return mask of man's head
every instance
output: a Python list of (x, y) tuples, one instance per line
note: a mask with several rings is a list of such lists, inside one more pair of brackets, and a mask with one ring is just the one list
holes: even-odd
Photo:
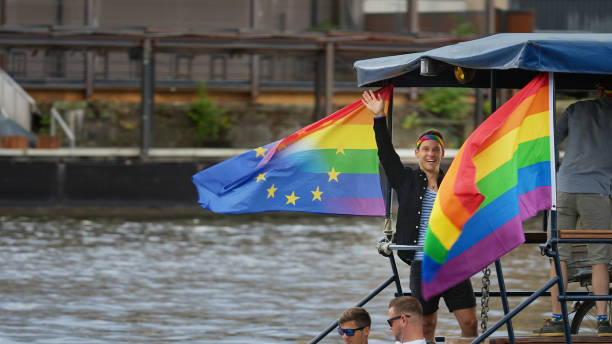
[(438, 130), (430, 129), (420, 134), (417, 140), (415, 152), (415, 155), (418, 159), (421, 170), (430, 173), (437, 173), (442, 159), (444, 155), (444, 142), (443, 135)]
[(370, 329), (371, 323), (371, 319), (368, 312), (363, 307), (352, 307), (343, 312), (338, 319), (339, 326), (338, 331), (345, 343), (358, 344), (366, 344)]
[(389, 304), (388, 315), (389, 317), (387, 321), (392, 332), (396, 340), (400, 342), (410, 341), (424, 338), (423, 333), (422, 315), (423, 315), (422, 307), (420, 303), (416, 298), (409, 296), (400, 296), (391, 300)]

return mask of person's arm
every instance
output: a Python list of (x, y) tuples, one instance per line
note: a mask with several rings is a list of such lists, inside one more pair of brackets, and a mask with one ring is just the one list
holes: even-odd
[(386, 115), (384, 111), (384, 101), (371, 91), (365, 91), (363, 95), (362, 101), (366, 107), (374, 114), (374, 129), (378, 150), (378, 156), (387, 177), (392, 187), (398, 189), (406, 171), (401, 161), (392, 144), (386, 123)]

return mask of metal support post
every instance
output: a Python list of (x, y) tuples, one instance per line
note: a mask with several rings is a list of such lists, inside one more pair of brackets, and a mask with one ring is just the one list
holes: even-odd
[[(396, 296), (400, 296), (403, 295), (399, 275), (397, 269), (393, 251), (389, 257), (389, 258), (392, 271), (396, 287)], [(386, 219), (391, 220), (392, 194), (392, 189), (390, 184), (387, 180), (386, 187), (386, 211), (385, 215)], [(389, 103), (387, 111), (388, 131), (391, 138), (393, 133), (392, 129), (393, 127), (392, 123), (393, 119), (393, 92), (391, 92), (389, 99)], [(386, 239), (391, 240), (391, 236)]]
[(334, 50), (335, 48), (333, 42), (326, 42), (325, 57), (325, 114), (331, 114), (333, 109), (334, 83), (334, 76), (335, 70), (334, 66), (335, 54)]
[(140, 155), (142, 159), (148, 156), (148, 152), (153, 142), (153, 134), (152, 130), (153, 126), (154, 85), (154, 61), (152, 43), (150, 38), (146, 38), (143, 42), (142, 53), (141, 98), (141, 151)]
[(395, 296), (402, 296), (403, 294), (401, 286), (401, 284), (398, 272), (393, 253), (389, 256), (389, 258), (391, 267), (395, 284), (396, 286), (396, 292)]
[[(505, 316), (509, 314), (509, 306), (507, 296), (504, 279), (500, 260), (498, 258), (495, 262), (496, 272), (498, 280), (500, 291), (502, 304)], [(506, 323), (507, 330), (509, 338), (509, 342), (513, 344), (515, 343), (515, 338), (512, 324), (511, 319), (508, 319)]]

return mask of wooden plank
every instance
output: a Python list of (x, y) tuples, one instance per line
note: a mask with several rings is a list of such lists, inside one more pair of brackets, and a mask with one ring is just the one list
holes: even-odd
[(612, 239), (612, 230), (559, 230), (559, 237), (562, 239)]

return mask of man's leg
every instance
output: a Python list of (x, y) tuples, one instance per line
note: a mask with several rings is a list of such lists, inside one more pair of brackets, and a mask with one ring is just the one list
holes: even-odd
[(411, 265), (410, 278), (410, 283), (409, 283), (412, 294), (421, 304), (423, 309), (423, 333), (427, 342), (435, 342), (435, 332), (437, 321), (438, 307), (440, 296), (435, 296), (428, 300), (424, 300), (421, 289), (421, 261), (416, 261)]
[(476, 337), (478, 333), (477, 331), (478, 323), (476, 316), (476, 302), (472, 286), (470, 280), (467, 279), (443, 293), (444, 300), (449, 310), (454, 313), (460, 327), (462, 337)]
[(435, 342), (435, 331), (437, 323), (437, 311), (432, 314), (427, 315), (423, 315), (423, 333), (425, 338), (427, 342)]
[(476, 318), (476, 312), (475, 307), (471, 307), (473, 308), (458, 309), (453, 312), (458, 322), (461, 329), (461, 337), (476, 337), (478, 334), (477, 330), (478, 322)]
[[(610, 230), (611, 215), (612, 207), (609, 196), (596, 194), (577, 194), (577, 205), (581, 223), (583, 229), (594, 230)], [(609, 278), (607, 266), (611, 259), (610, 252), (610, 245), (606, 244), (588, 244), (588, 256), (589, 260), (592, 265), (592, 284), (595, 295), (608, 295), (609, 287)], [(598, 315), (607, 315), (607, 301), (596, 301)]]
[[(594, 264), (592, 267), (592, 283), (595, 296), (596, 295), (608, 295), (609, 289), (609, 276), (606, 264)], [(599, 315), (608, 315), (607, 305), (607, 301), (596, 301), (597, 313)]]
[[(559, 301), (558, 302), (559, 290), (557, 284), (556, 284), (551, 287), (551, 291), (552, 313), (555, 314), (561, 314), (561, 305)], [(561, 260), (560, 263), (561, 270), (563, 279), (563, 283), (564, 289), (567, 289), (568, 282), (567, 279), (567, 265), (566, 261)], [(551, 259), (550, 279), (556, 276), (556, 272), (554, 264)]]
[[(577, 204), (577, 194), (558, 192), (557, 205), (557, 230), (575, 230), (577, 225), (579, 212)], [(572, 259), (572, 248), (571, 244), (558, 244), (558, 253), (559, 257), (564, 289), (567, 290), (568, 281), (567, 270), (567, 261)], [(561, 315), (561, 303), (558, 301), (559, 291), (556, 283), (551, 289), (552, 314)], [(552, 278), (557, 275), (554, 264), (551, 258), (550, 263), (550, 277)]]

